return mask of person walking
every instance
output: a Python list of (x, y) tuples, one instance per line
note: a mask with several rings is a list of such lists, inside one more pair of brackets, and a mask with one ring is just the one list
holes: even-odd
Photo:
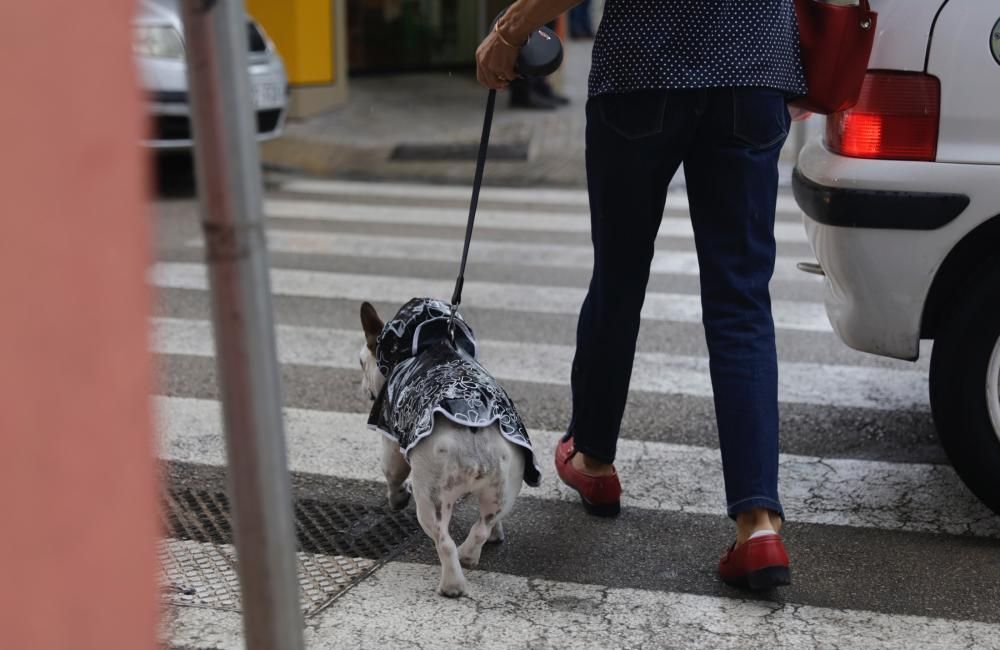
[[(778, 494), (778, 369), (769, 286), (775, 263), (774, 219), (778, 184), (778, 156), (792, 121), (785, 102), (806, 92), (793, 0), (607, 0), (594, 44), (587, 105), (586, 163), (594, 257), (593, 275), (579, 316), (576, 352), (571, 371), (572, 419), (555, 453), (559, 478), (578, 492), (588, 513), (611, 517), (620, 511), (621, 484), (613, 463), (626, 401), (649, 270), (670, 180), (683, 164), (700, 273), (702, 308), (724, 476), (727, 513), (736, 523), (735, 540), (719, 561), (719, 576), (726, 582), (759, 590), (790, 583), (788, 558), (779, 532), (785, 515)], [(502, 90), (514, 77), (518, 46), (539, 26), (577, 3), (572, 0), (516, 0), (477, 49), (477, 77), (484, 86)]]

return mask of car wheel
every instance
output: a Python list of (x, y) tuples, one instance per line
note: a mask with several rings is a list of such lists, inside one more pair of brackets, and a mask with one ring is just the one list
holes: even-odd
[(935, 339), (930, 368), (930, 397), (933, 416), (943, 446), (956, 471), (972, 492), (995, 512), (1000, 513), (1000, 307), (1000, 267), (984, 275), (974, 289), (959, 299), (953, 313)]

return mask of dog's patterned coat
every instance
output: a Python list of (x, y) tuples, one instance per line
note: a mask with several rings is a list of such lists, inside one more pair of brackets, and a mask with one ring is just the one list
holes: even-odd
[(368, 425), (396, 441), (406, 458), (419, 442), (431, 434), (436, 416), (441, 415), (459, 425), (470, 428), (473, 436), (478, 429), (496, 424), (504, 438), (521, 448), (525, 455), (524, 481), (531, 486), (538, 486), (540, 476), (526, 429), (509, 396), (477, 360), (477, 346), (471, 329), (460, 316), (456, 316), (455, 343), (450, 342), (447, 333), (450, 306), (442, 301), (426, 298), (414, 298), (401, 308), (393, 320), (386, 323), (377, 341), (376, 356), (380, 370), (387, 379), (373, 406)]

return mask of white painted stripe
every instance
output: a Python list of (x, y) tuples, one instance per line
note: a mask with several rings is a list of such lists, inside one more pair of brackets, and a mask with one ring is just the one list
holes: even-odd
[[(272, 292), (277, 295), (330, 299), (383, 300), (402, 304), (414, 296), (451, 296), (455, 281), (283, 269), (271, 269)], [(464, 284), (463, 303), (468, 306), (526, 312), (578, 315), (587, 291), (582, 288), (469, 281)], [(701, 323), (702, 315), (700, 296), (689, 294), (647, 292), (642, 310), (642, 318), (646, 320)], [(818, 332), (832, 332), (823, 304), (774, 300), (772, 306), (775, 327), (783, 329)], [(161, 288), (208, 290), (205, 266), (192, 263), (158, 263), (151, 272), (152, 282)]]
[(436, 566), (391, 561), (347, 594), (306, 631), (309, 648), (394, 648), (416, 640), (421, 648), (673, 648), (717, 650), (723, 648), (874, 648), (908, 650), (915, 648), (996, 648), (1000, 643), (1000, 626), (976, 621), (963, 621), (776, 602), (564, 582), (478, 570), (467, 572), (470, 597), (445, 602), (436, 592), (441, 570)]
[[(303, 219), (334, 222), (356, 222), (398, 225), (465, 227), (468, 219), (468, 210), (419, 206), (390, 206), (355, 204), (341, 204), (319, 201), (271, 198), (264, 201), (265, 214), (269, 217), (281, 219)], [(534, 212), (480, 209), (476, 218), (477, 227), (534, 232), (590, 232), (590, 219), (585, 215), (574, 215)], [(694, 238), (690, 218), (664, 217), (658, 234), (663, 237)], [(776, 222), (775, 237), (779, 243), (807, 243), (805, 229), (800, 222)]]
[[(268, 250), (299, 255), (335, 255), (382, 259), (396, 259), (453, 262), (461, 258), (463, 241), (457, 239), (437, 239), (339, 233), (311, 232), (269, 229), (267, 234)], [(553, 268), (590, 269), (594, 260), (591, 246), (487, 241), (476, 240), (470, 253), (473, 263), (486, 263)], [(699, 268), (697, 254), (693, 252), (664, 250), (660, 249), (655, 252), (651, 267), (652, 274), (687, 275), (698, 276)], [(822, 283), (822, 276), (804, 273), (795, 267), (798, 261), (812, 261), (805, 258), (778, 257), (776, 261), (775, 280)], [(203, 240), (199, 238), (187, 242), (188, 247), (203, 247)]]
[[(472, 188), (466, 186), (330, 180), (294, 179), (281, 184), (282, 191), (341, 197), (360, 196), (381, 198), (430, 199), (470, 201)], [(480, 200), (502, 203), (558, 205), (589, 207), (587, 190), (485, 187), (481, 189)], [(667, 208), (688, 208), (687, 194), (682, 191), (671, 191), (667, 196)], [(777, 210), (798, 213), (800, 209), (792, 196), (779, 194), (777, 201)]]
[[(470, 597), (447, 601), (435, 593), (441, 573), (438, 566), (391, 561), (311, 620), (304, 633), (307, 647), (317, 650), (349, 648), (480, 648), (486, 650), (516, 648), (682, 648), (697, 650), (760, 648), (877, 648), (891, 650), (1000, 647), (1000, 626), (987, 623), (747, 599), (564, 582), (479, 570), (466, 572)], [(163, 628), (170, 646), (239, 650), (245, 647), (239, 613), (184, 606), (171, 611)], [(485, 551), (483, 565), (489, 566), (489, 550)]]
[[(922, 372), (799, 362), (779, 362), (779, 398), (782, 402), (889, 410), (927, 410), (927, 374)], [(574, 350), (572, 346), (480, 340), (481, 357), (485, 366), (499, 379), (558, 385), (568, 385)], [(363, 339), (359, 331), (281, 325), (277, 327), (279, 355), (283, 363), (356, 370)], [(712, 397), (707, 358), (656, 353), (637, 353), (631, 379), (632, 390), (703, 397)], [(153, 351), (164, 354), (214, 356), (214, 345), (209, 321), (157, 318), (152, 320), (154, 326)]]
[[(330, 196), (358, 196), (382, 198), (388, 197), (421, 200), (471, 200), (471, 187), (452, 185), (306, 179), (294, 179), (281, 184), (281, 191)], [(587, 207), (589, 203), (586, 189), (548, 189), (492, 187), (488, 186), (481, 189), (480, 200), (485, 201), (577, 206)]]
[[(782, 453), (780, 457), (780, 494), (789, 520), (803, 523), (865, 527), (913, 532), (927, 532), (1000, 537), (1000, 520), (968, 492), (950, 466), (820, 458)], [(710, 514), (726, 512), (719, 450), (685, 445), (620, 439), (615, 464), (627, 486), (622, 499), (626, 506), (652, 510)], [(366, 415), (286, 408), (285, 417), (290, 470), (344, 479), (383, 482), (379, 466), (380, 434), (366, 429)], [(162, 459), (216, 465), (226, 464), (219, 405), (216, 401), (161, 397), (156, 400)], [(530, 434), (544, 478), (539, 489), (525, 489), (522, 495), (544, 499), (577, 502), (578, 496), (554, 476), (553, 455), (559, 432), (532, 430)]]

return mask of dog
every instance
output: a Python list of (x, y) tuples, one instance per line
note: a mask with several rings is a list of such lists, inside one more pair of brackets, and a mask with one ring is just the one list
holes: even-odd
[[(414, 298), (403, 306), (392, 320), (384, 325), (372, 304), (361, 305), (361, 320), (366, 342), (360, 352), (363, 391), (374, 401), (368, 426), (382, 433), (381, 465), (387, 484), (387, 498), (392, 509), (404, 509), (412, 496), (404, 481), (410, 477), (418, 520), (425, 533), (434, 541), (441, 564), (440, 595), (457, 598), (467, 592), (467, 583), (461, 568), (477, 568), (484, 543), (504, 541), (503, 521), (511, 510), (524, 482), (535, 487), (541, 479), (524, 425), (506, 393), (477, 361), (478, 347), (471, 329), (458, 314), (452, 323), (448, 303), (428, 298)], [(448, 528), (456, 502), (469, 494), (478, 500), (479, 516), (464, 542), (457, 548)]]

